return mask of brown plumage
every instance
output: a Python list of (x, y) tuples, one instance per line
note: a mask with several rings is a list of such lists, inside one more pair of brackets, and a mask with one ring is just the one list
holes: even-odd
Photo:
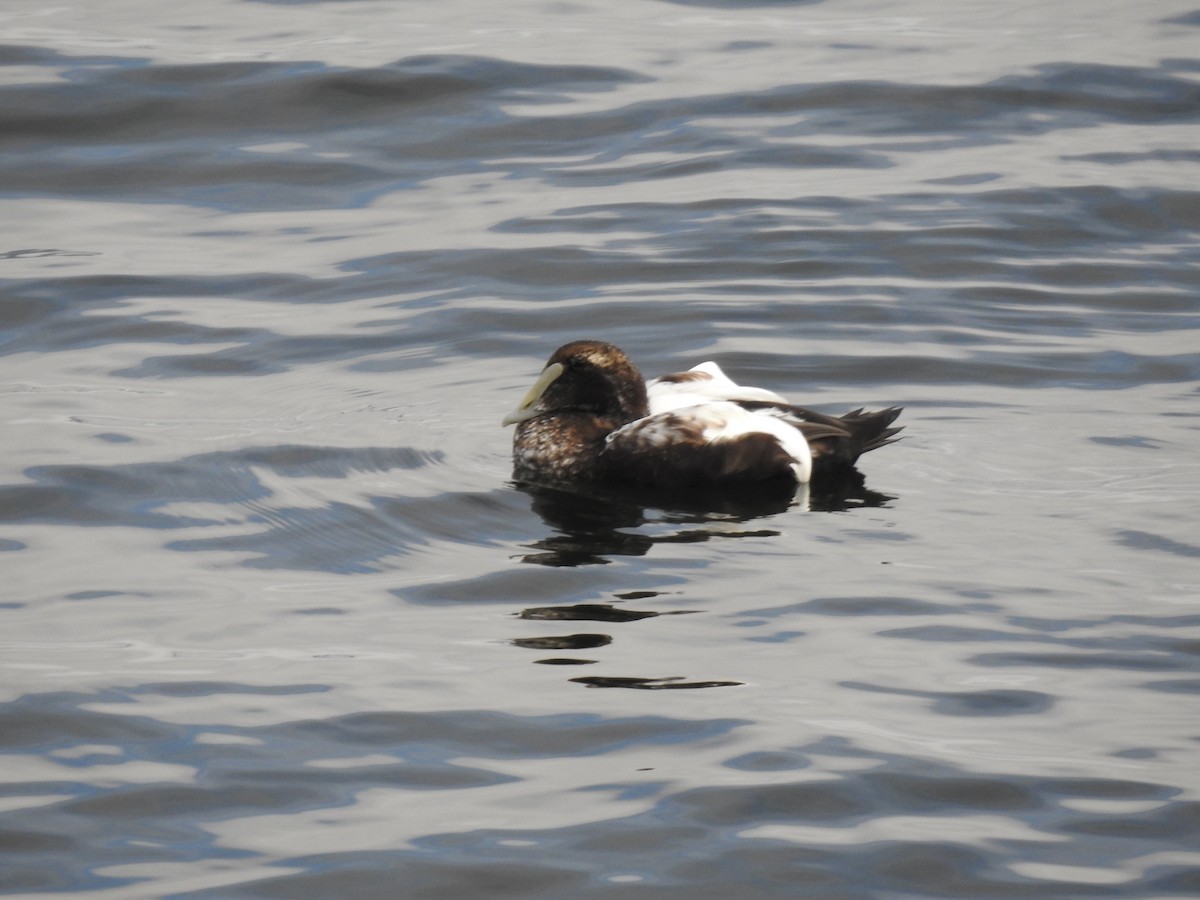
[(890, 426), (901, 411), (897, 407), (869, 413), (860, 409), (837, 418), (792, 405), (772, 391), (733, 384), (713, 362), (647, 382), (622, 351), (608, 343), (586, 340), (565, 344), (550, 357), (540, 377), (505, 423), (518, 425), (514, 437), (514, 473), (517, 479), (544, 482), (624, 482), (668, 488), (753, 482), (779, 478), (801, 483), (853, 467), (861, 454), (892, 442), (900, 428)]

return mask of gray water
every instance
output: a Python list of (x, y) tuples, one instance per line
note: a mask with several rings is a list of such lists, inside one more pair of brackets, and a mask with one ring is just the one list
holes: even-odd
[[(1191, 897), (1200, 891), (1200, 456), (1200, 12), (1192, 2), (656, 2), (112, 2), (70, 5), (10, 0), (0, 14), (0, 574), (0, 891), (10, 896), (268, 898)], [(558, 344), (584, 336), (616, 342), (650, 375), (714, 358), (733, 376), (829, 412), (902, 404), (906, 439), (863, 458), (864, 488), (848, 497), (804, 495), (743, 509), (523, 491), (510, 482), (510, 434), (498, 425)]]

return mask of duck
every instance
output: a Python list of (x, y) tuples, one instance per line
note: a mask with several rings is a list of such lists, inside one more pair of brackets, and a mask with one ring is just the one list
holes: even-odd
[(646, 380), (626, 354), (616, 346), (600, 340), (576, 340), (557, 348), (530, 389), (501, 424), (516, 426), (513, 439), (514, 479), (524, 482), (568, 484), (586, 482), (645, 485), (663, 489), (735, 486), (774, 480), (800, 484), (853, 469), (862, 454), (894, 442), (901, 428), (892, 425), (903, 409), (896, 406), (870, 413), (860, 409), (836, 417), (794, 405), (772, 390), (736, 384), (712, 361), (703, 362), (688, 370)]

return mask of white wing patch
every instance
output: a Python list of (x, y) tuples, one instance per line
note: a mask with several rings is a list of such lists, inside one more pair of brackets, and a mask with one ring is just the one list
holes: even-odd
[(719, 401), (761, 401), (779, 403), (786, 403), (785, 398), (771, 391), (761, 388), (738, 385), (727, 376), (714, 361), (706, 361), (683, 373), (656, 378), (647, 383), (651, 414)]

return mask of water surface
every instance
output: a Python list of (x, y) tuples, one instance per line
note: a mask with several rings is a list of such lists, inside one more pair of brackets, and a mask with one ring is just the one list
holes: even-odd
[[(1200, 890), (1200, 833), (1197, 385), (1200, 380), (1200, 13), (1186, 3), (758, 2), (507, 3), (225, 2), (48, 7), (18, 0), (0, 14), (0, 415), (0, 668), (0, 891), (12, 896), (141, 897), (1187, 897)], [(498, 425), (557, 345), (582, 336), (617, 342), (651, 375), (714, 358), (732, 375), (829, 412), (902, 404), (906, 440), (865, 457), (855, 490), (688, 505), (523, 489), (509, 481), (509, 434)]]

